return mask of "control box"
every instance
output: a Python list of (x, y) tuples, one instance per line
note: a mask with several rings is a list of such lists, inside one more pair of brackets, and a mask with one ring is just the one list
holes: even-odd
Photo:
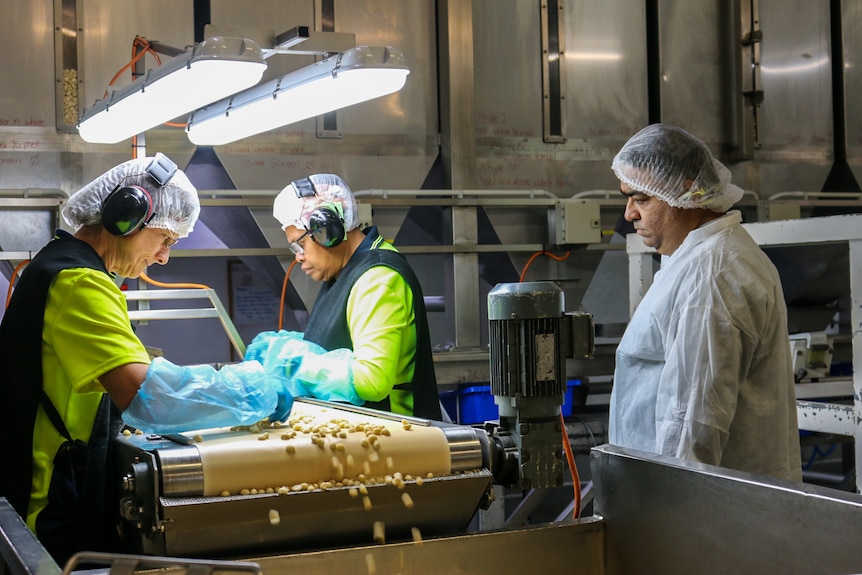
[(555, 204), (554, 209), (548, 211), (549, 223), (550, 243), (556, 245), (588, 244), (601, 242), (601, 230), (600, 207), (598, 203), (587, 200), (575, 199), (561, 199)]

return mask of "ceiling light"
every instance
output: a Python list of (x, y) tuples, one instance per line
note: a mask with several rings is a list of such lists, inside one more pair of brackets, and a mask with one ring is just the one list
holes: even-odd
[(146, 72), (144, 76), (96, 101), (93, 106), (84, 110), (78, 125), (79, 134), (85, 141), (93, 143), (116, 143), (183, 115), (209, 103), (254, 85), (259, 82), (267, 66), (260, 47), (253, 41), (241, 38), (213, 37), (188, 48), (185, 52)]
[(193, 112), (187, 123), (188, 138), (196, 145), (221, 145), (318, 115), (392, 93), (402, 89), (409, 72), (401, 52), (391, 47), (374, 47), (360, 46), (348, 50), (276, 79), (254, 87)]

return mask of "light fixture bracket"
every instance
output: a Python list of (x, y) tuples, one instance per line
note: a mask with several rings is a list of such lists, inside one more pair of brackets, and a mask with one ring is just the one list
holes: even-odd
[(221, 36), (226, 35), (254, 40), (261, 47), (265, 59), (278, 54), (303, 55), (324, 55), (340, 53), (356, 46), (354, 33), (316, 31), (307, 26), (297, 26), (278, 34), (273, 30), (266, 30), (254, 28), (223, 26), (209, 24), (204, 27), (206, 36)]

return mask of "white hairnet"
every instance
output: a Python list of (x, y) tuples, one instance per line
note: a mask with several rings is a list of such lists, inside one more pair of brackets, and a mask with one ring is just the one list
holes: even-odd
[(273, 215), (280, 223), (283, 229), (292, 226), (302, 229), (308, 229), (309, 217), (314, 210), (321, 206), (334, 205), (336, 209), (340, 208), (345, 230), (349, 231), (359, 226), (357, 202), (351, 191), (342, 178), (334, 174), (315, 174), (307, 178), (313, 183), (316, 194), (304, 197), (299, 196), (293, 182), (284, 188), (275, 199), (273, 209)]
[(149, 191), (153, 201), (154, 216), (146, 227), (168, 230), (180, 238), (187, 237), (193, 229), (200, 212), (200, 204), (197, 191), (183, 171), (178, 169), (163, 187), (148, 175), (146, 170), (154, 158), (146, 157), (127, 161), (113, 168), (86, 185), (70, 197), (62, 211), (65, 221), (76, 230), (86, 225), (101, 224), (102, 205), (108, 196), (117, 186), (137, 185)]
[(731, 172), (720, 162), (713, 157), (709, 149), (703, 141), (680, 128), (664, 124), (651, 124), (630, 138), (614, 158), (612, 168), (618, 179), (637, 191), (660, 199), (672, 206), (685, 209), (704, 208), (717, 212), (724, 212), (743, 197), (743, 190), (730, 182)]

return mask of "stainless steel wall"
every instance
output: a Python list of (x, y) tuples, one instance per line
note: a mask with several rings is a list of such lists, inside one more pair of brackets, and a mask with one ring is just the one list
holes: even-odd
[[(392, 44), (404, 52), (412, 71), (400, 93), (338, 113), (338, 134), (322, 134), (315, 118), (213, 150), (233, 188), (276, 192), (293, 179), (315, 172), (334, 171), (344, 176), (355, 190), (441, 188), (500, 190), (544, 190), (558, 197), (618, 187), (609, 167), (613, 155), (630, 135), (653, 120), (678, 124), (700, 135), (733, 170), (736, 182), (761, 200), (783, 191), (853, 191), (862, 160), (862, 114), (854, 98), (860, 86), (860, 0), (813, 2), (805, 0), (624, 0), (549, 2), (520, 0), (210, 0), (210, 20), (213, 25), (256, 27), (281, 31), (300, 24), (356, 34), (356, 44)], [(6, 49), (0, 53), (0, 189), (41, 188), (71, 192), (132, 153), (128, 144), (86, 145), (58, 115), (57, 98), (62, 96), (62, 7), (76, 6), (78, 14), (77, 47), (79, 109), (100, 97), (112, 76), (128, 61), (135, 34), (181, 48), (195, 40), (194, 3), (165, 0), (6, 0), (0, 30)], [(484, 345), (484, 295), (498, 281), (515, 281), (532, 253), (524, 250), (487, 256), (474, 254), (411, 255), (431, 295), (445, 295), (448, 309), (431, 321), (437, 345)], [(448, 245), (465, 232), (467, 242), (548, 245), (547, 205), (510, 208), (488, 205), (461, 212), (448, 205), (436, 209), (374, 207), (390, 234), (406, 244)], [(533, 278), (562, 280), (570, 309), (582, 307), (603, 250), (576, 249), (565, 263), (539, 257), (531, 267)], [(148, 151), (163, 150), (185, 167), (197, 152), (178, 128), (155, 128), (145, 135)], [(208, 266), (218, 278), (187, 278), (179, 257), (166, 268), (151, 271), (161, 279), (223, 284), (226, 265)], [(258, 221), (261, 246), (285, 247), (266, 209), (257, 209), (244, 222)], [(561, 45), (559, 95), (547, 90), (544, 66), (553, 65), (553, 43)], [(610, 199), (603, 204), (604, 243), (611, 242), (621, 211)], [(308, 56), (271, 57), (272, 74), (298, 68), (312, 61)], [(594, 309), (613, 309), (618, 290), (604, 289)], [(292, 289), (299, 304), (312, 300), (314, 285)], [(548, 114), (559, 114), (559, 133), (548, 138)], [(603, 282), (626, 285), (616, 272), (600, 274)], [(842, 60), (840, 78), (832, 76), (836, 57)], [(276, 290), (277, 273), (261, 272)], [(745, 46), (743, 39), (753, 32), (761, 40)], [(34, 218), (33, 227), (47, 228), (43, 218)], [(12, 244), (0, 232), (0, 249)]]

